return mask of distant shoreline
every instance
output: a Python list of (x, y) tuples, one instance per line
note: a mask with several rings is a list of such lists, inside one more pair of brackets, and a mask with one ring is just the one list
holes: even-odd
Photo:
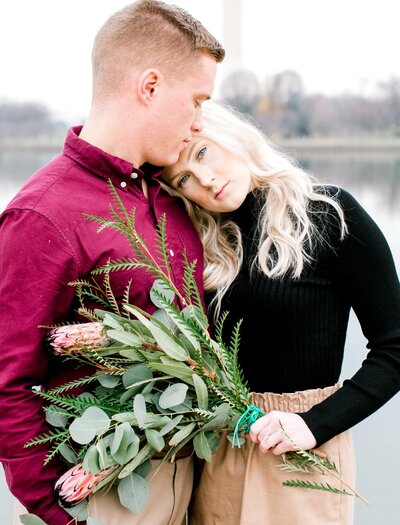
[[(272, 138), (273, 142), (282, 148), (304, 152), (323, 151), (337, 151), (360, 152), (370, 153), (371, 152), (398, 152), (400, 155), (400, 137), (384, 138), (386, 137), (350, 137), (314, 137)], [(28, 151), (50, 151), (61, 152), (64, 144), (65, 135), (58, 137), (46, 137), (15, 139), (7, 139), (0, 142), (0, 151), (17, 151), (21, 150)]]

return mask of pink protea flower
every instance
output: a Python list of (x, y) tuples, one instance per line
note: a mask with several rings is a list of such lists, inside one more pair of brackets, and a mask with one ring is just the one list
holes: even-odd
[(46, 342), (53, 352), (57, 354), (70, 354), (79, 353), (84, 349), (89, 347), (94, 348), (104, 346), (108, 341), (102, 323), (98, 322), (89, 322), (80, 324), (63, 326), (52, 330), (48, 333), (45, 339)]
[(116, 467), (111, 467), (108, 469), (100, 471), (98, 474), (93, 474), (84, 470), (81, 464), (78, 464), (69, 469), (67, 472), (62, 475), (56, 483), (55, 489), (60, 499), (67, 503), (77, 504), (91, 494), (97, 485), (110, 474), (114, 471)]

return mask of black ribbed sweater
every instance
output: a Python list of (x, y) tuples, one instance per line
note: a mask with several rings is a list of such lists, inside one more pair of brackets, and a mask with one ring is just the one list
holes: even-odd
[(299, 280), (288, 277), (272, 279), (257, 271), (248, 269), (257, 245), (254, 232), (258, 205), (254, 195), (250, 193), (240, 209), (230, 215), (239, 226), (243, 235), (244, 263), (240, 273), (224, 298), (222, 308), (230, 312), (225, 329), (227, 335), (237, 320), (243, 319), (241, 330), (240, 362), (252, 391), (281, 393), (329, 386), (337, 383), (341, 370), (350, 307), (354, 309), (368, 342), (369, 354), (356, 374), (350, 379), (344, 381), (341, 389), (323, 402), (301, 415), (313, 433), (319, 445), (341, 432), (353, 426), (376, 410), (400, 390), (400, 286), (392, 256), (386, 241), (378, 227), (352, 196), (341, 189), (336, 197), (343, 208), (349, 232), (341, 242), (337, 225), (325, 214), (320, 225), (326, 229), (330, 246), (324, 244), (314, 256), (314, 262), (304, 270)]

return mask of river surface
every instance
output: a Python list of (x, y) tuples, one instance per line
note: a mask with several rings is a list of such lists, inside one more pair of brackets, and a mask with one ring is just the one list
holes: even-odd
[[(341, 186), (352, 193), (372, 216), (384, 233), (392, 250), (399, 274), (400, 272), (400, 151), (386, 151), (370, 153), (364, 151), (354, 152), (318, 151), (303, 153), (299, 150), (296, 157), (300, 163), (323, 181)], [(357, 455), (357, 487), (359, 492), (369, 500), (369, 506), (356, 502), (355, 525), (398, 525), (400, 521), (400, 397), (399, 394), (378, 411), (353, 429)], [(55, 155), (57, 151), (0, 150), (0, 211), (4, 208), (9, 201), (31, 174)], [(349, 327), (342, 376), (342, 380), (350, 376), (357, 370), (366, 354), (366, 341), (360, 329), (356, 318), (352, 315)], [(11, 515), (12, 501), (1, 470), (0, 475), (0, 524), (11, 525)]]

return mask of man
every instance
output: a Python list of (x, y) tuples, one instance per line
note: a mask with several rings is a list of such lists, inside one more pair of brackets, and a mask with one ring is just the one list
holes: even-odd
[[(46, 389), (81, 376), (79, 370), (49, 358), (42, 346), (44, 331), (37, 327), (74, 320), (73, 291), (67, 283), (87, 276), (92, 269), (112, 259), (128, 257), (131, 253), (126, 240), (111, 231), (96, 234), (96, 224), (84, 219), (83, 213), (106, 216), (111, 197), (107, 189), (107, 179), (111, 180), (128, 209), (135, 207), (139, 232), (155, 253), (153, 244), (158, 218), (167, 213), (167, 229), (173, 276), (181, 288), (182, 252), (185, 247), (190, 258), (198, 260), (198, 284), (202, 289), (202, 247), (181, 205), (161, 189), (157, 180), (161, 169), (156, 167), (174, 163), (188, 143), (193, 132), (202, 129), (201, 104), (211, 96), (217, 63), (224, 58), (224, 49), (202, 25), (182, 9), (154, 0), (139, 0), (110, 17), (97, 34), (92, 52), (93, 74), (93, 101), (85, 126), (69, 129), (63, 153), (35, 174), (8, 206), (0, 220), (0, 370), (0, 404), (2, 416), (0, 422), (0, 453), (10, 490), (25, 507), (51, 525), (65, 525), (71, 518), (58, 504), (52, 491), (55, 483), (66, 467), (55, 458), (44, 468), (47, 447), (24, 448), (24, 443), (47, 430), (41, 401), (32, 394), (32, 386), (41, 385)], [(189, 459), (182, 459), (173, 464), (166, 464), (156, 476), (160, 481), (152, 489), (152, 496), (161, 503), (156, 506), (149, 504), (140, 517), (140, 524), (181, 524), (190, 495), (192, 473)], [(154, 310), (148, 297), (152, 279), (139, 269), (131, 274), (130, 302), (150, 312)], [(114, 293), (121, 298), (128, 279), (125, 273), (115, 273), (112, 282)], [(114, 523), (99, 499), (93, 509), (103, 525)], [(131, 513), (128, 524), (139, 523)]]

